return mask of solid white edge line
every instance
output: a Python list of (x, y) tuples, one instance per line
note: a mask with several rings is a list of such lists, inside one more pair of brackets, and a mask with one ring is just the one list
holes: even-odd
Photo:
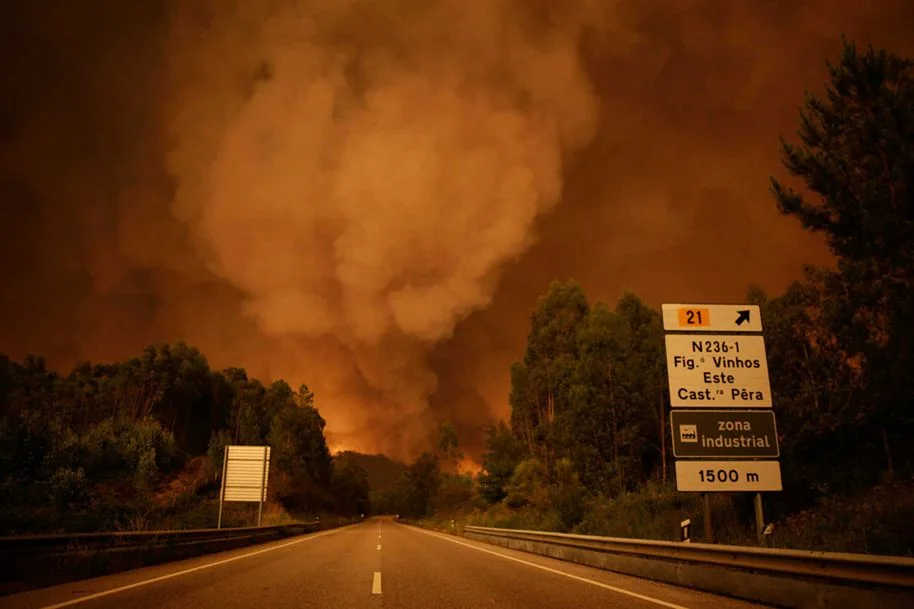
[(382, 594), (381, 581), (381, 574), (378, 570), (373, 573), (372, 588), (372, 594), (378, 594), (378, 595)]
[(202, 565), (181, 571), (160, 576), (147, 580), (141, 581), (55, 604), (41, 607), (41, 609), (57, 609), (70, 606), (158, 582), (194, 572), (225, 564), (249, 557), (276, 550), (331, 534), (357, 525), (350, 525), (333, 529), (310, 535), (279, 545), (226, 559)]
[(592, 580), (518, 558), (506, 555), (499, 552), (480, 547), (416, 527), (409, 527), (438, 539), (450, 542), (516, 562), (575, 580), (590, 584), (622, 594), (636, 598), (672, 609), (688, 609), (686, 607), (634, 592)]

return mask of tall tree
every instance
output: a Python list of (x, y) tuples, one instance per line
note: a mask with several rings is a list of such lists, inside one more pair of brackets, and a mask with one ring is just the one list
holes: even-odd
[(656, 464), (663, 477), (667, 442), (665, 418), (665, 380), (663, 374), (662, 328), (658, 314), (631, 293), (625, 293), (612, 310), (600, 303), (591, 311), (578, 335), (579, 355), (571, 397), (571, 406), (561, 420), (563, 441), (581, 478), (589, 487), (607, 492), (617, 492), (630, 488), (650, 474)]
[(876, 407), (866, 423), (883, 447), (885, 468), (891, 473), (900, 457), (908, 466), (914, 464), (914, 451), (906, 440), (914, 431), (914, 382), (909, 373), (914, 347), (909, 337), (914, 333), (914, 295), (911, 288), (914, 274), (914, 62), (871, 46), (864, 52), (845, 42), (838, 63), (828, 65), (830, 78), (824, 98), (808, 94), (801, 116), (798, 145), (782, 141), (783, 161), (789, 173), (802, 181), (810, 194), (802, 194), (772, 178), (772, 191), (781, 212), (798, 218), (807, 229), (821, 233), (839, 260), (837, 272), (824, 274), (823, 282), (831, 287), (836, 304), (832, 311), (832, 331), (843, 338), (860, 337), (857, 342), (842, 345), (848, 352), (860, 354), (869, 395)]
[(614, 311), (621, 321), (623, 343), (620, 358), (624, 363), (620, 376), (624, 399), (627, 405), (626, 435), (622, 438), (627, 456), (633, 470), (628, 480), (629, 485), (640, 481), (651, 474), (655, 466), (659, 464), (660, 476), (665, 479), (667, 458), (666, 451), (668, 426), (665, 421), (667, 389), (665, 371), (662, 321), (659, 313), (649, 307), (633, 293), (626, 292), (617, 303)]
[(368, 473), (365, 467), (356, 459), (344, 452), (333, 457), (333, 473), (332, 486), (337, 512), (348, 515), (365, 514), (371, 512), (370, 492)]
[(531, 327), (523, 360), (513, 365), (510, 400), (512, 408), (512, 425), (526, 441), (530, 449), (545, 460), (547, 476), (551, 478), (558, 448), (555, 431), (556, 418), (567, 409), (569, 393), (578, 355), (577, 333), (586, 318), (589, 308), (583, 289), (574, 280), (566, 283), (554, 282), (545, 296), (539, 300), (538, 305), (531, 318)]
[(402, 480), (403, 510), (407, 515), (414, 517), (423, 517), (427, 515), (433, 498), (437, 492), (441, 482), (441, 474), (438, 460), (436, 456), (430, 453), (423, 453), (407, 469)]
[(275, 468), (282, 477), (279, 493), (285, 502), (303, 508), (318, 508), (327, 506), (332, 476), (332, 460), (323, 432), (326, 423), (312, 403), (313, 393), (303, 384), (292, 402), (282, 407), (273, 419), (269, 435), (269, 442), (275, 454)]
[(506, 487), (510, 481), (516, 467), (522, 459), (524, 454), (524, 446), (514, 433), (502, 420), (495, 425), (485, 427), (486, 441), (486, 450), (482, 460), (482, 471), (478, 477), (479, 491), (481, 496), (487, 503), (492, 504), (499, 502), (507, 496)]
[(751, 289), (748, 300), (760, 306), (765, 328), (766, 355), (781, 442), (781, 459), (786, 492), (775, 497), (775, 504), (781, 511), (806, 507), (819, 496), (828, 492), (844, 490), (867, 481), (859, 479), (862, 470), (879, 471), (872, 466), (872, 452), (865, 447), (865, 423), (872, 406), (864, 395), (859, 363), (842, 349), (840, 337), (834, 334), (827, 317), (835, 304), (833, 295), (811, 270), (808, 282), (794, 282), (785, 293), (775, 298), (768, 298), (758, 289)]
[(460, 461), (463, 457), (463, 453), (459, 449), (459, 441), (455, 427), (451, 421), (446, 421), (439, 426), (438, 435), (437, 450), (439, 457), (439, 462), (443, 462), (445, 467), (443, 468), (446, 473), (458, 473)]

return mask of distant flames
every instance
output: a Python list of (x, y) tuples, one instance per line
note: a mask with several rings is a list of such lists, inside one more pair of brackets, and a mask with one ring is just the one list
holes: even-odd
[[(482, 469), (482, 464), (469, 457), (464, 457), (459, 463), (459, 472), (463, 474), (470, 474), (475, 475), (479, 474)], [(365, 453), (359, 447), (352, 444), (337, 442), (329, 442), (328, 447), (331, 454), (335, 456), (341, 453), (351, 451)]]
[(468, 473), (476, 475), (482, 470), (482, 465), (469, 457), (465, 457), (459, 464), (460, 472), (463, 473)]
[(332, 456), (338, 455), (340, 453), (352, 451), (355, 452), (361, 452), (351, 445), (343, 443), (328, 443), (328, 448)]

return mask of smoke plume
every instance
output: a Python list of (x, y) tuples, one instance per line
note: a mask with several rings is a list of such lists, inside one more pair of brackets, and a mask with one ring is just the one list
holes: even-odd
[[(423, 412), (437, 384), (425, 358), (430, 346), (449, 337), (462, 318), (489, 304), (501, 267), (528, 247), (534, 218), (553, 207), (561, 196), (563, 156), (587, 143), (596, 128), (596, 104), (577, 51), (589, 4), (574, 1), (552, 16), (520, 11), (514, 0), (433, 3), (319, 0), (304, 3), (291, 0), (258, 7), (244, 2), (228, 13), (215, 1), (201, 16), (199, 7), (177, 8), (168, 44), (171, 91), (167, 123), (174, 146), (166, 161), (178, 185), (171, 212), (184, 223), (209, 272), (227, 281), (244, 295), (242, 309), (268, 338), (295, 341), (313, 376), (312, 383), (326, 405), (357, 378), (374, 398), (345, 419), (335, 406), (327, 412), (337, 435)], [(350, 370), (329, 388), (321, 378), (321, 363), (307, 356), (321, 343), (332, 343)], [(291, 366), (294, 378), (306, 376)]]
[(715, 0), (437, 0), (271, 0), (229, 3), (212, 0), (45, 2), (7, 0), (0, 9), (0, 272), (0, 351), (45, 353), (55, 366), (129, 356), (149, 342), (184, 339), (202, 348), (214, 367), (242, 365), (255, 375), (310, 384), (335, 445), (411, 457), (439, 419), (454, 419), (466, 452), (478, 455), (479, 426), (506, 413), (508, 365), (522, 353), (530, 311), (550, 280), (576, 277), (592, 297), (614, 300), (626, 286), (656, 305), (663, 299), (737, 300), (753, 280), (774, 292), (799, 275), (800, 263), (828, 261), (821, 242), (777, 215), (766, 191), (768, 173), (777, 172), (777, 136), (794, 132), (801, 93), (825, 80), (824, 60), (835, 55), (841, 35), (911, 53), (912, 8), (907, 0), (864, 6), (850, 0), (722, 2)]

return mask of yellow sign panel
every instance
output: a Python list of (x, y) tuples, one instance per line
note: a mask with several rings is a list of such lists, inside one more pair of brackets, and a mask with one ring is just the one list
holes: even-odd
[(679, 326), (684, 328), (695, 327), (706, 327), (710, 325), (710, 311), (706, 308), (678, 308), (678, 314)]

